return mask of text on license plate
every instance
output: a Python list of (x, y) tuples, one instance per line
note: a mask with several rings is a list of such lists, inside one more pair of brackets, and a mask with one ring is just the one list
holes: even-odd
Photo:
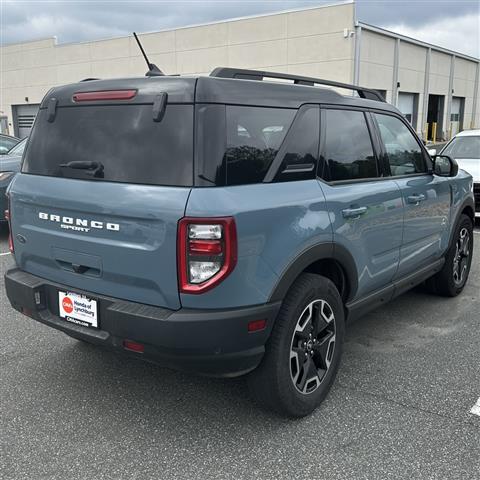
[(97, 301), (89, 298), (83, 295), (76, 294), (71, 292), (66, 292), (58, 291), (59, 299), (59, 311), (60, 317), (64, 318), (68, 321), (82, 326), (98, 328), (97, 305)]

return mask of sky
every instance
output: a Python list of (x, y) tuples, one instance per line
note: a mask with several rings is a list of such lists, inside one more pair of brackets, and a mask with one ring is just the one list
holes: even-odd
[[(127, 35), (134, 31), (141, 33), (226, 19), (319, 5), (335, 3), (335, 0), (191, 0), (187, 1), (141, 0), (102, 1), (90, 0), (38, 1), (26, 0), (0, 0), (1, 26), (0, 43), (5, 44), (56, 36), (58, 43), (92, 40)], [(475, 57), (480, 57), (480, 0), (357, 0), (357, 16), (359, 20)]]

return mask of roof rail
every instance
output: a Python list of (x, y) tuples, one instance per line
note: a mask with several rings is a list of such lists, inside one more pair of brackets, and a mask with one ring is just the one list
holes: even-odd
[(357, 92), (360, 97), (362, 98), (385, 102), (381, 93), (373, 89), (366, 88), (351, 84), (342, 83), (334, 81), (296, 75), (273, 72), (269, 72), (254, 70), (225, 67), (216, 67), (210, 74), (211, 77), (222, 78), (241, 79), (262, 81), (266, 78), (271, 78), (285, 80), (291, 80), (294, 84), (310, 86), (323, 85), (352, 90)]
[(99, 78), (86, 78), (81, 80), (80, 81), (80, 82), (84, 82), (96, 80), (99, 80)]

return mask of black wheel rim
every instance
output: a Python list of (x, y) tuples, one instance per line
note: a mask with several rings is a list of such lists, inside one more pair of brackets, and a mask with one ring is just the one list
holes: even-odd
[(290, 353), (290, 372), (292, 381), (298, 391), (303, 394), (309, 394), (318, 389), (325, 377), (331, 365), (335, 347), (336, 329), (334, 311), (326, 301), (319, 299), (308, 304), (299, 317), (292, 338)]
[(453, 264), (453, 279), (456, 285), (458, 286), (462, 285), (465, 281), (467, 276), (469, 264), (470, 254), (470, 233), (467, 228), (463, 227), (460, 231), (456, 244), (455, 254)]

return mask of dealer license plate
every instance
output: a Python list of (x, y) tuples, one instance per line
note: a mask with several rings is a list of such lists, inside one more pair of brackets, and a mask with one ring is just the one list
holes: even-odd
[(59, 291), (59, 311), (60, 317), (68, 321), (82, 326), (89, 327), (98, 328), (97, 301), (89, 298), (83, 295), (76, 294), (71, 292), (65, 292)]

